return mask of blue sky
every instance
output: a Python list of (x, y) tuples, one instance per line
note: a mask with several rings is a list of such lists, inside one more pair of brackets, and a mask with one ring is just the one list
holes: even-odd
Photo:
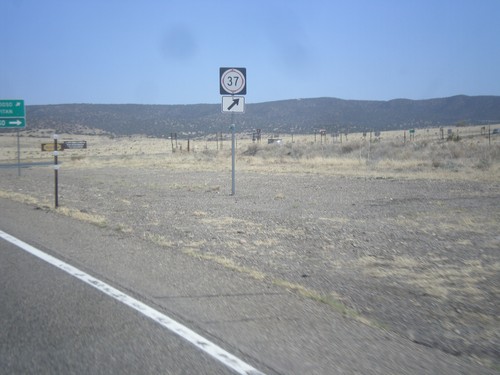
[(99, 103), (177, 104), (220, 103), (219, 84), (219, 67), (245, 67), (247, 71), (247, 103), (253, 103), (294, 98), (335, 97), (344, 99), (387, 100), (398, 98), (423, 99), (458, 95), (500, 95), (500, 0), (494, 0), (261, 0), (15, 0), (0, 0), (2, 27), (0, 47), (0, 99), (25, 99), (26, 104)]

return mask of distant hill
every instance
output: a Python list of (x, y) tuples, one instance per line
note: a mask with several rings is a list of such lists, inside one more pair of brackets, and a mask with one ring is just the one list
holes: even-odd
[[(454, 125), (500, 123), (500, 96), (467, 96), (462, 95), (445, 98), (420, 100), (397, 99), (388, 101), (345, 100), (334, 98), (297, 99), (251, 104), (246, 104), (246, 113), (233, 115), (238, 132), (251, 132), (259, 127), (263, 132), (286, 133), (310, 133), (317, 129), (325, 129), (330, 132), (339, 131), (391, 130)], [(62, 104), (60, 105), (38, 105), (26, 106), (28, 129), (54, 129), (58, 132), (79, 133), (88, 133), (90, 129), (97, 129), (117, 135), (141, 134), (159, 137), (168, 137), (172, 133), (177, 133), (179, 137), (212, 134), (222, 131), (227, 133), (231, 120), (231, 114), (221, 113), (221, 106), (216, 104), (176, 105), (96, 104)]]

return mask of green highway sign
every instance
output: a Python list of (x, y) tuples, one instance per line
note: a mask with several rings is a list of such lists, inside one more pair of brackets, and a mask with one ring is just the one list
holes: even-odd
[(8, 118), (0, 117), (0, 128), (23, 128), (27, 125), (26, 124), (25, 118)]
[(5, 117), (25, 117), (25, 111), (24, 100), (0, 100), (0, 118)]
[(24, 100), (0, 100), (0, 128), (24, 128), (26, 125)]

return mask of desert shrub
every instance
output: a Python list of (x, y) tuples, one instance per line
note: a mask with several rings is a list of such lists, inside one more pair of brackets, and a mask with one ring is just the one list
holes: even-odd
[(295, 159), (299, 159), (303, 157), (304, 155), (304, 148), (299, 146), (295, 146), (294, 148), (294, 145), (290, 143), (289, 143), (285, 145), (285, 149), (286, 155), (290, 157)]
[(490, 168), (492, 164), (492, 162), (491, 158), (487, 155), (483, 155), (483, 157), (480, 157), (477, 162), (476, 161), (475, 167), (482, 170), (486, 170)]
[(452, 159), (458, 159), (463, 158), (467, 155), (466, 148), (460, 143), (450, 143), (446, 142), (444, 143), (437, 143), (433, 144), (429, 151), (430, 158), (433, 162), (433, 164), (437, 164), (434, 161), (442, 161)]
[(214, 150), (205, 149), (200, 152), (196, 153), (197, 157), (198, 160), (203, 161), (207, 161), (216, 159), (218, 154), (218, 151)]
[(432, 158), (431, 163), (432, 167), (435, 168), (439, 168), (443, 166), (443, 160), (441, 160), (436, 158)]
[(350, 144), (343, 144), (341, 147), (341, 152), (342, 154), (346, 154), (350, 153), (354, 151), (354, 147)]
[(475, 167), (481, 170), (487, 170), (495, 163), (500, 161), (500, 144), (493, 145), (482, 145), (475, 148), (472, 156), (475, 160), (474, 167)]
[(449, 152), (451, 157), (455, 159), (462, 158), (466, 156), (467, 150), (466, 146), (465, 148), (463, 144), (464, 143), (447, 143), (448, 149)]
[(388, 142), (383, 142), (372, 143), (368, 145), (369, 147), (370, 159), (375, 160), (382, 160), (387, 159), (396, 160), (401, 159), (401, 154), (405, 147), (405, 145), (401, 142), (393, 141)]
[(259, 145), (254, 143), (248, 146), (246, 150), (242, 152), (242, 155), (247, 156), (256, 156), (259, 150)]
[(488, 147), (492, 160), (493, 161), (500, 162), (500, 144), (496, 143), (494, 146)]
[(367, 142), (358, 141), (360, 142), (357, 141), (353, 142), (345, 142), (340, 145), (341, 146), (337, 145), (333, 146), (333, 150), (335, 150), (337, 155), (346, 155), (363, 148), (363, 145)]
[(419, 140), (411, 143), (411, 145), (415, 151), (419, 151), (424, 150), (429, 146), (429, 141), (425, 139), (423, 140)]

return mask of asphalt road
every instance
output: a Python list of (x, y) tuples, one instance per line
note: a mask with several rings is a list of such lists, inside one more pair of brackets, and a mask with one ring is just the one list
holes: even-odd
[(22, 251), (5, 241), (0, 241), (0, 285), (2, 285), (0, 311), (0, 372), (7, 374), (72, 374), (140, 374), (157, 373), (180, 374), (231, 374), (229, 370), (182, 339), (158, 327), (154, 322), (58, 269)]
[[(129, 237), (111, 228), (104, 228), (76, 221), (47, 210), (0, 199), (0, 229), (98, 278), (175, 319), (266, 374), (495, 374), (493, 370), (482, 367), (445, 353), (413, 343), (383, 329), (371, 327), (341, 315), (326, 305), (297, 295), (263, 280), (257, 280), (210, 262), (163, 249), (139, 238)], [(1, 239), (0, 241), (0, 373), (110, 373), (223, 374), (232, 372), (215, 360), (158, 324), (108, 296)]]

